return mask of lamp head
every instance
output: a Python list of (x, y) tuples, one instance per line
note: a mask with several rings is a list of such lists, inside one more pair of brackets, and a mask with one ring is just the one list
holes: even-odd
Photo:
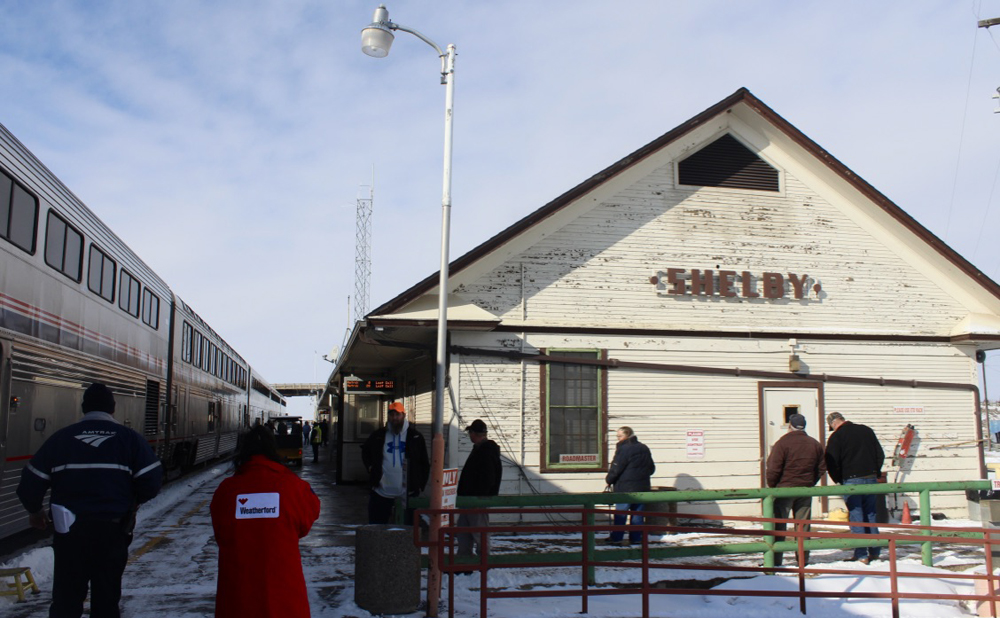
[(377, 58), (383, 58), (387, 56), (390, 50), (394, 37), (390, 27), (388, 12), (383, 3), (373, 13), (373, 22), (362, 30), (362, 51), (367, 55)]

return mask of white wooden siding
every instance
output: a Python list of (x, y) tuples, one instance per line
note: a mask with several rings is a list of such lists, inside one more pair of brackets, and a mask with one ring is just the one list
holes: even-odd
[[(613, 454), (615, 429), (628, 424), (651, 450), (658, 468), (652, 480), (653, 486), (674, 486), (682, 489), (760, 487), (761, 454), (758, 378), (696, 375), (618, 368), (608, 370), (608, 455)], [(978, 477), (974, 399), (972, 392), (922, 388), (873, 386), (824, 382), (823, 395), (826, 412), (839, 411), (849, 419), (873, 427), (889, 459), (902, 428), (909, 422), (918, 428), (911, 461), (901, 481), (966, 480)], [(604, 473), (539, 473), (541, 413), (538, 364), (465, 354), (452, 360), (459, 368), (462, 427), (475, 418), (483, 418), (506, 458), (517, 464), (506, 466), (503, 493), (600, 491), (604, 485)], [(786, 341), (726, 339), (532, 335), (526, 338), (488, 333), (453, 333), (457, 345), (503, 350), (563, 347), (608, 349), (608, 356), (622, 361), (781, 371), (787, 370), (788, 348)], [(946, 344), (805, 342), (800, 343), (813, 375), (802, 378), (821, 382), (823, 374), (967, 383), (975, 368), (968, 355)], [(705, 459), (692, 461), (686, 454), (686, 430), (701, 429), (707, 433)], [(935, 504), (935, 509), (964, 509), (964, 495)], [(908, 416), (893, 412), (896, 406), (922, 406), (924, 413)], [(463, 463), (470, 446), (463, 437), (459, 449)], [(893, 479), (895, 471), (887, 461), (886, 469)], [(745, 508), (732, 506), (726, 513)]]
[[(931, 273), (919, 271), (887, 248), (884, 243), (798, 180), (786, 174), (784, 194), (704, 188), (697, 190), (674, 188), (672, 165), (664, 165), (646, 178), (584, 214), (478, 280), (459, 289), (462, 296), (501, 317), (506, 324), (526, 324), (667, 329), (716, 329), (945, 335), (970, 311), (943, 291)], [(778, 300), (658, 295), (648, 278), (667, 267), (747, 271), (759, 277), (763, 272), (776, 272), (786, 274), (809, 275), (809, 288), (818, 281), (823, 287), (819, 297), (810, 291), (804, 301), (788, 297)]]

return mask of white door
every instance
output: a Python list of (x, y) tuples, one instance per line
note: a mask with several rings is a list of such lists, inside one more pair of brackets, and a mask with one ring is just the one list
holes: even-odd
[(793, 414), (802, 414), (806, 419), (806, 433), (821, 442), (821, 432), (823, 420), (820, 416), (819, 393), (818, 388), (764, 387), (763, 392), (764, 428), (764, 446), (763, 461), (766, 461), (772, 446), (788, 429), (788, 418)]

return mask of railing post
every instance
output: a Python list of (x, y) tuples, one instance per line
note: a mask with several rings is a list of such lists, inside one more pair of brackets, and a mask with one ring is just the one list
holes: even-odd
[(649, 552), (648, 535), (645, 529), (642, 532), (642, 612), (643, 618), (649, 618)]
[[(919, 498), (920, 509), (919, 518), (921, 526), (930, 526), (932, 522), (930, 498), (930, 489), (925, 489), (920, 491)], [(933, 566), (932, 557), (932, 543), (929, 541), (922, 544), (922, 564), (929, 567)], [(925, 535), (931, 535), (931, 530), (925, 530), (921, 532)]]
[[(595, 525), (595, 518), (593, 504), (586, 513), (586, 523), (588, 527), (588, 531), (586, 537), (586, 542), (588, 551), (592, 557), (596, 548), (593, 526)], [(588, 564), (587, 569), (587, 580), (590, 585), (596, 585), (596, 568)]]
[(993, 539), (990, 529), (984, 528), (984, 546), (986, 573), (987, 578), (985, 582), (987, 586), (987, 593), (989, 594), (988, 601), (990, 609), (990, 616), (996, 618), (997, 614), (996, 603), (996, 593), (993, 562)]
[[(775, 540), (774, 536), (769, 535), (764, 537), (764, 542), (770, 547), (764, 552), (763, 561), (764, 568), (774, 568), (775, 554), (773, 547)], [(768, 495), (763, 498), (762, 505), (762, 517), (767, 518), (774, 518), (774, 501), (775, 499), (773, 495)], [(775, 528), (775, 522), (765, 521), (762, 528), (766, 531), (773, 531)]]
[(897, 566), (897, 551), (895, 539), (891, 538), (889, 541), (889, 557), (890, 579), (890, 587), (892, 606), (892, 612), (893, 618), (899, 618), (899, 598)]
[(488, 616), (487, 610), (488, 588), (488, 556), (489, 552), (488, 541), (488, 536), (485, 530), (481, 530), (477, 532), (479, 536), (480, 562), (479, 568), (480, 574), (481, 600), (480, 601), (480, 616), (484, 617)]
[[(583, 559), (581, 575), (583, 592), (581, 602), (581, 614), (588, 614), (589, 590), (589, 581), (590, 571), (589, 567), (593, 549), (592, 541), (593, 537), (592, 530), (584, 533), (582, 540), (582, 549)], [(587, 525), (587, 518), (586, 511), (581, 512), (582, 524)]]

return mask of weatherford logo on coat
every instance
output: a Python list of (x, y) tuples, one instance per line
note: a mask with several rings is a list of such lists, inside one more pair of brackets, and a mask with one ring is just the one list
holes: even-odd
[[(813, 278), (811, 287), (808, 274), (764, 272), (760, 277), (746, 271), (719, 270), (717, 273), (711, 270), (669, 268), (665, 271), (659, 271), (649, 279), (659, 294), (680, 296), (684, 295), (729, 298), (741, 297), (747, 299), (763, 298), (770, 300), (781, 299), (790, 296), (797, 300), (820, 300), (822, 291), (822, 285)], [(810, 298), (812, 292), (816, 298)]]
[(254, 494), (241, 494), (237, 496), (235, 519), (278, 518), (280, 514), (280, 497), (278, 493), (258, 493)]
[(75, 438), (94, 447), (99, 447), (104, 442), (115, 435), (115, 432), (101, 431), (86, 431), (75, 436)]

